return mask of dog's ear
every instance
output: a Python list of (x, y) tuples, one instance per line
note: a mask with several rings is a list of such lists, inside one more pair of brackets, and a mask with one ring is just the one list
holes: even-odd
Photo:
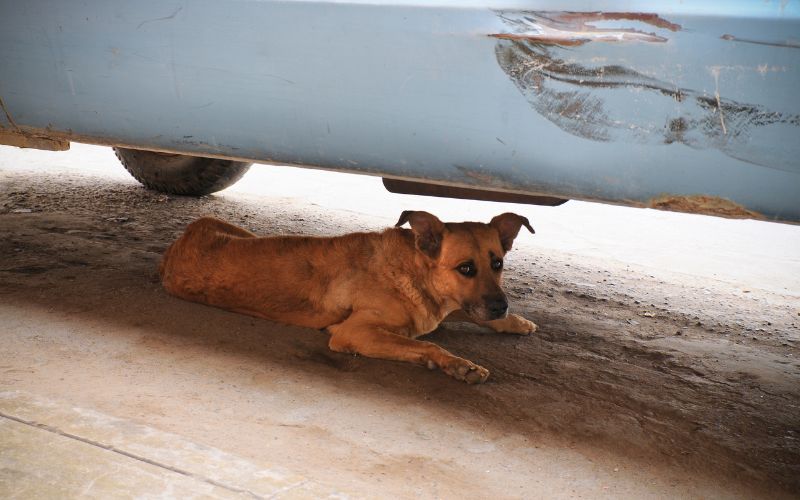
[(399, 227), (408, 222), (415, 236), (415, 242), (418, 249), (431, 258), (437, 258), (439, 253), (444, 230), (444, 225), (436, 216), (424, 211), (403, 211), (395, 227)]
[(494, 217), (489, 224), (498, 231), (503, 249), (507, 252), (512, 248), (513, 241), (517, 236), (522, 226), (525, 226), (531, 233), (535, 233), (527, 218), (518, 215), (513, 213), (505, 213)]

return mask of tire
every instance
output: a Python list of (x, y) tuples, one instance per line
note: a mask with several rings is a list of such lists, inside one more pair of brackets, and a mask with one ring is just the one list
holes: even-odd
[(253, 163), (236, 161), (148, 151), (114, 147), (115, 154), (125, 168), (133, 177), (147, 188), (164, 193), (192, 196), (202, 196), (225, 189), (239, 180), (248, 170)]

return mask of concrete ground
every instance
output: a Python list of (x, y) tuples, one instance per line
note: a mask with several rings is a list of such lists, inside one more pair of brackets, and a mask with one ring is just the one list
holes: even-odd
[[(142, 190), (122, 169), (109, 149), (75, 144), (69, 153), (0, 149), (0, 498), (120, 497), (339, 497), (454, 498), (790, 498), (800, 492), (800, 227), (749, 221), (734, 221), (574, 202), (555, 208), (430, 199), (384, 193), (378, 179), (280, 167), (255, 166), (239, 184), (215, 196), (192, 200)], [(447, 324), (428, 339), (491, 370), (487, 384), (470, 386), (414, 366), (328, 352), (326, 333), (282, 325), (178, 300), (161, 290), (156, 270), (161, 251), (195, 218), (209, 213), (262, 234), (333, 234), (391, 226), (402, 209), (426, 209), (446, 220), (484, 220), (509, 209), (530, 217), (537, 235), (521, 234), (507, 260), (506, 286), (515, 311), (539, 323), (540, 331), (528, 338), (491, 334), (466, 324)]]

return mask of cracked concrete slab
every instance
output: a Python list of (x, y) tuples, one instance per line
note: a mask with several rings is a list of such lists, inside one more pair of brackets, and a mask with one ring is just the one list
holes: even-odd
[(218, 449), (192, 442), (177, 435), (160, 431), (154, 428), (54, 400), (44, 400), (20, 391), (0, 392), (0, 498), (104, 498), (119, 497), (150, 498), (271, 498), (294, 499), (344, 498), (348, 496), (323, 487), (303, 477), (267, 464), (258, 464)]

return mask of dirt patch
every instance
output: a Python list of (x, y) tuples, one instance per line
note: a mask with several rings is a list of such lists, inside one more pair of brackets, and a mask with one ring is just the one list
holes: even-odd
[(688, 196), (673, 196), (665, 195), (649, 201), (648, 206), (651, 208), (689, 213), (693, 213), (717, 216), (731, 218), (740, 218), (763, 219), (764, 217), (757, 213), (746, 209), (740, 205), (722, 198), (702, 195)]

